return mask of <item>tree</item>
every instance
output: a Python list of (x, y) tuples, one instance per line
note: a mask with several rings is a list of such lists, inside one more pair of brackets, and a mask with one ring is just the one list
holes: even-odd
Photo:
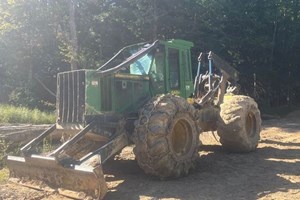
[(266, 0), (251, 0), (244, 2), (237, 0), (94, 0), (87, 1), (67, 0), (21, 0), (17, 1), (7, 0), (0, 0), (0, 85), (1, 94), (6, 94), (6, 97), (1, 97), (0, 101), (8, 101), (7, 96), (14, 91), (29, 91), (25, 93), (39, 102), (48, 101), (54, 103), (55, 99), (45, 87), (54, 92), (56, 88), (55, 80), (57, 72), (85, 68), (98, 68), (115, 53), (121, 48), (127, 45), (144, 41), (176, 38), (189, 40), (195, 43), (193, 51), (193, 66), (195, 66), (199, 52), (212, 50), (231, 63), (241, 72), (241, 83), (245, 93), (254, 97), (261, 105), (276, 106), (300, 102), (299, 64), (300, 24), (300, 1)]

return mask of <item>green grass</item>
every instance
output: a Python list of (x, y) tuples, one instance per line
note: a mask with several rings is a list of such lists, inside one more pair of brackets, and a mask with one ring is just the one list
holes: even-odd
[(55, 114), (46, 112), (43, 112), (37, 109), (31, 110), (25, 107), (17, 107), (9, 105), (0, 105), (0, 123), (20, 123), (41, 124), (47, 124), (54, 123), (55, 121)]

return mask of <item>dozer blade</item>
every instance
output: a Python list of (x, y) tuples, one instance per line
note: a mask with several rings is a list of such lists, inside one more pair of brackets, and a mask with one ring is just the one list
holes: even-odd
[(83, 199), (90, 196), (94, 199), (102, 199), (107, 192), (107, 188), (101, 165), (95, 167), (84, 165), (63, 166), (53, 157), (45, 157), (36, 155), (32, 155), (29, 157), (23, 157), (7, 156), (7, 163), (10, 173), (10, 179), (22, 185), (40, 190), (49, 190), (50, 188), (65, 196), (78, 199)]

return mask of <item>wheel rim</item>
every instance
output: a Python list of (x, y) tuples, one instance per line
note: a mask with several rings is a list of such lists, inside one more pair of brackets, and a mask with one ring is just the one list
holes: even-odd
[(185, 155), (190, 151), (193, 138), (192, 137), (192, 128), (190, 124), (185, 120), (183, 119), (179, 119), (175, 124), (172, 131), (172, 147), (175, 153), (178, 157), (184, 156)]
[(253, 137), (255, 135), (257, 127), (256, 129), (256, 122), (255, 115), (252, 112), (248, 113), (248, 114), (246, 118), (246, 131), (248, 135), (248, 136)]

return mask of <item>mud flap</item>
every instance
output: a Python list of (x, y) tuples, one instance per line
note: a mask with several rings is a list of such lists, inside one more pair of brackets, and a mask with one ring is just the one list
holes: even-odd
[(10, 179), (18, 182), (19, 184), (41, 190), (49, 190), (55, 191), (65, 196), (77, 199), (84, 199), (89, 196), (95, 199), (102, 199), (105, 195), (107, 191), (107, 188), (101, 165), (99, 164), (94, 167), (90, 165), (71, 165), (63, 166), (53, 157), (47, 157), (35, 155), (31, 155), (30, 157), (24, 157), (8, 156), (6, 161), (10, 172)]

